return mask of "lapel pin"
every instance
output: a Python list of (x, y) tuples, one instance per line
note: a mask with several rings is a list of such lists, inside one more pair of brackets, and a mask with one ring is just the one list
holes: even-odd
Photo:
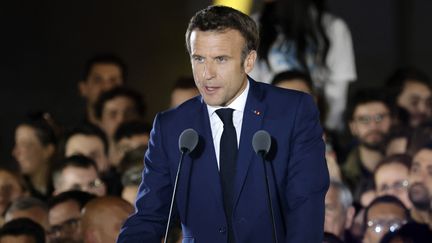
[(260, 115), (262, 113), (259, 111), (255, 110), (253, 111), (255, 115)]

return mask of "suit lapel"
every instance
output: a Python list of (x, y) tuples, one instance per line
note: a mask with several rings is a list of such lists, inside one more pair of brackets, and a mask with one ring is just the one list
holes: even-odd
[(265, 115), (265, 105), (261, 101), (262, 96), (263, 94), (261, 89), (255, 81), (251, 80), (249, 93), (247, 99), (243, 116), (242, 127), (238, 157), (237, 162), (237, 171), (235, 180), (234, 203), (234, 207), (235, 207), (242, 190), (248, 171), (250, 164), (254, 159), (255, 155), (256, 156), (252, 146), (252, 139), (255, 132), (261, 129), (264, 115)]

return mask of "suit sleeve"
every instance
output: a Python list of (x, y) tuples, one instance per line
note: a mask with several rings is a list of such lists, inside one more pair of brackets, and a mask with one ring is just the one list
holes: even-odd
[(148, 149), (144, 158), (145, 168), (143, 172), (143, 178), (139, 189), (135, 206), (136, 210), (134, 214), (128, 218), (122, 228), (117, 243), (132, 242), (160, 243), (164, 233), (167, 221), (169, 210), (170, 199), (172, 192), (172, 188), (168, 163), (166, 153), (163, 147), (162, 140), (161, 122), (160, 115), (156, 115), (150, 138)]
[(308, 95), (303, 95), (300, 100), (295, 117), (295, 123), (292, 134), (290, 144), (290, 155), (288, 163), (288, 181), (285, 193), (286, 209), (286, 222), (287, 242), (322, 242), (324, 218), (324, 200), (329, 184), (329, 178), (328, 171), (325, 159), (325, 146), (323, 140), (323, 132), (320, 124), (318, 111), (312, 97)]

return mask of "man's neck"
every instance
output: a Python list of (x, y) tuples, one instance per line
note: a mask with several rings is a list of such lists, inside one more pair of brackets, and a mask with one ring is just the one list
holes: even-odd
[(379, 161), (383, 158), (383, 154), (379, 151), (377, 150), (373, 150), (361, 145), (359, 147), (359, 155), (363, 165), (368, 171), (372, 173), (374, 170)]

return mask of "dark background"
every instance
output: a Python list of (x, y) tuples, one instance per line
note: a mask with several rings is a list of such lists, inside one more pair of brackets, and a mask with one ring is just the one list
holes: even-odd
[[(129, 67), (128, 85), (145, 95), (149, 109), (147, 120), (152, 121), (155, 114), (168, 106), (170, 88), (177, 77), (190, 74), (191, 70), (184, 43), (184, 34), (189, 18), (198, 10), (210, 4), (209, 0), (175, 0), (165, 1), (133, 0), (125, 1), (103, 0), (71, 1), (44, 1), (17, 0), (0, 2), (0, 78), (1, 82), (0, 95), (0, 154), (1, 164), (10, 163), (14, 129), (28, 112), (42, 110), (50, 112), (60, 123), (71, 126), (83, 118), (83, 102), (78, 94), (77, 85), (85, 60), (95, 54), (103, 52), (114, 52), (125, 60)], [(351, 29), (355, 51), (358, 76), (358, 82), (353, 85), (353, 89), (363, 86), (381, 84), (388, 74), (397, 67), (404, 65), (414, 65), (424, 70), (431, 76), (432, 36), (430, 29), (432, 1), (428, 0), (329, 0), (328, 4), (330, 11), (343, 18)], [(255, 0), (254, 9), (259, 9), (261, 1)]]

